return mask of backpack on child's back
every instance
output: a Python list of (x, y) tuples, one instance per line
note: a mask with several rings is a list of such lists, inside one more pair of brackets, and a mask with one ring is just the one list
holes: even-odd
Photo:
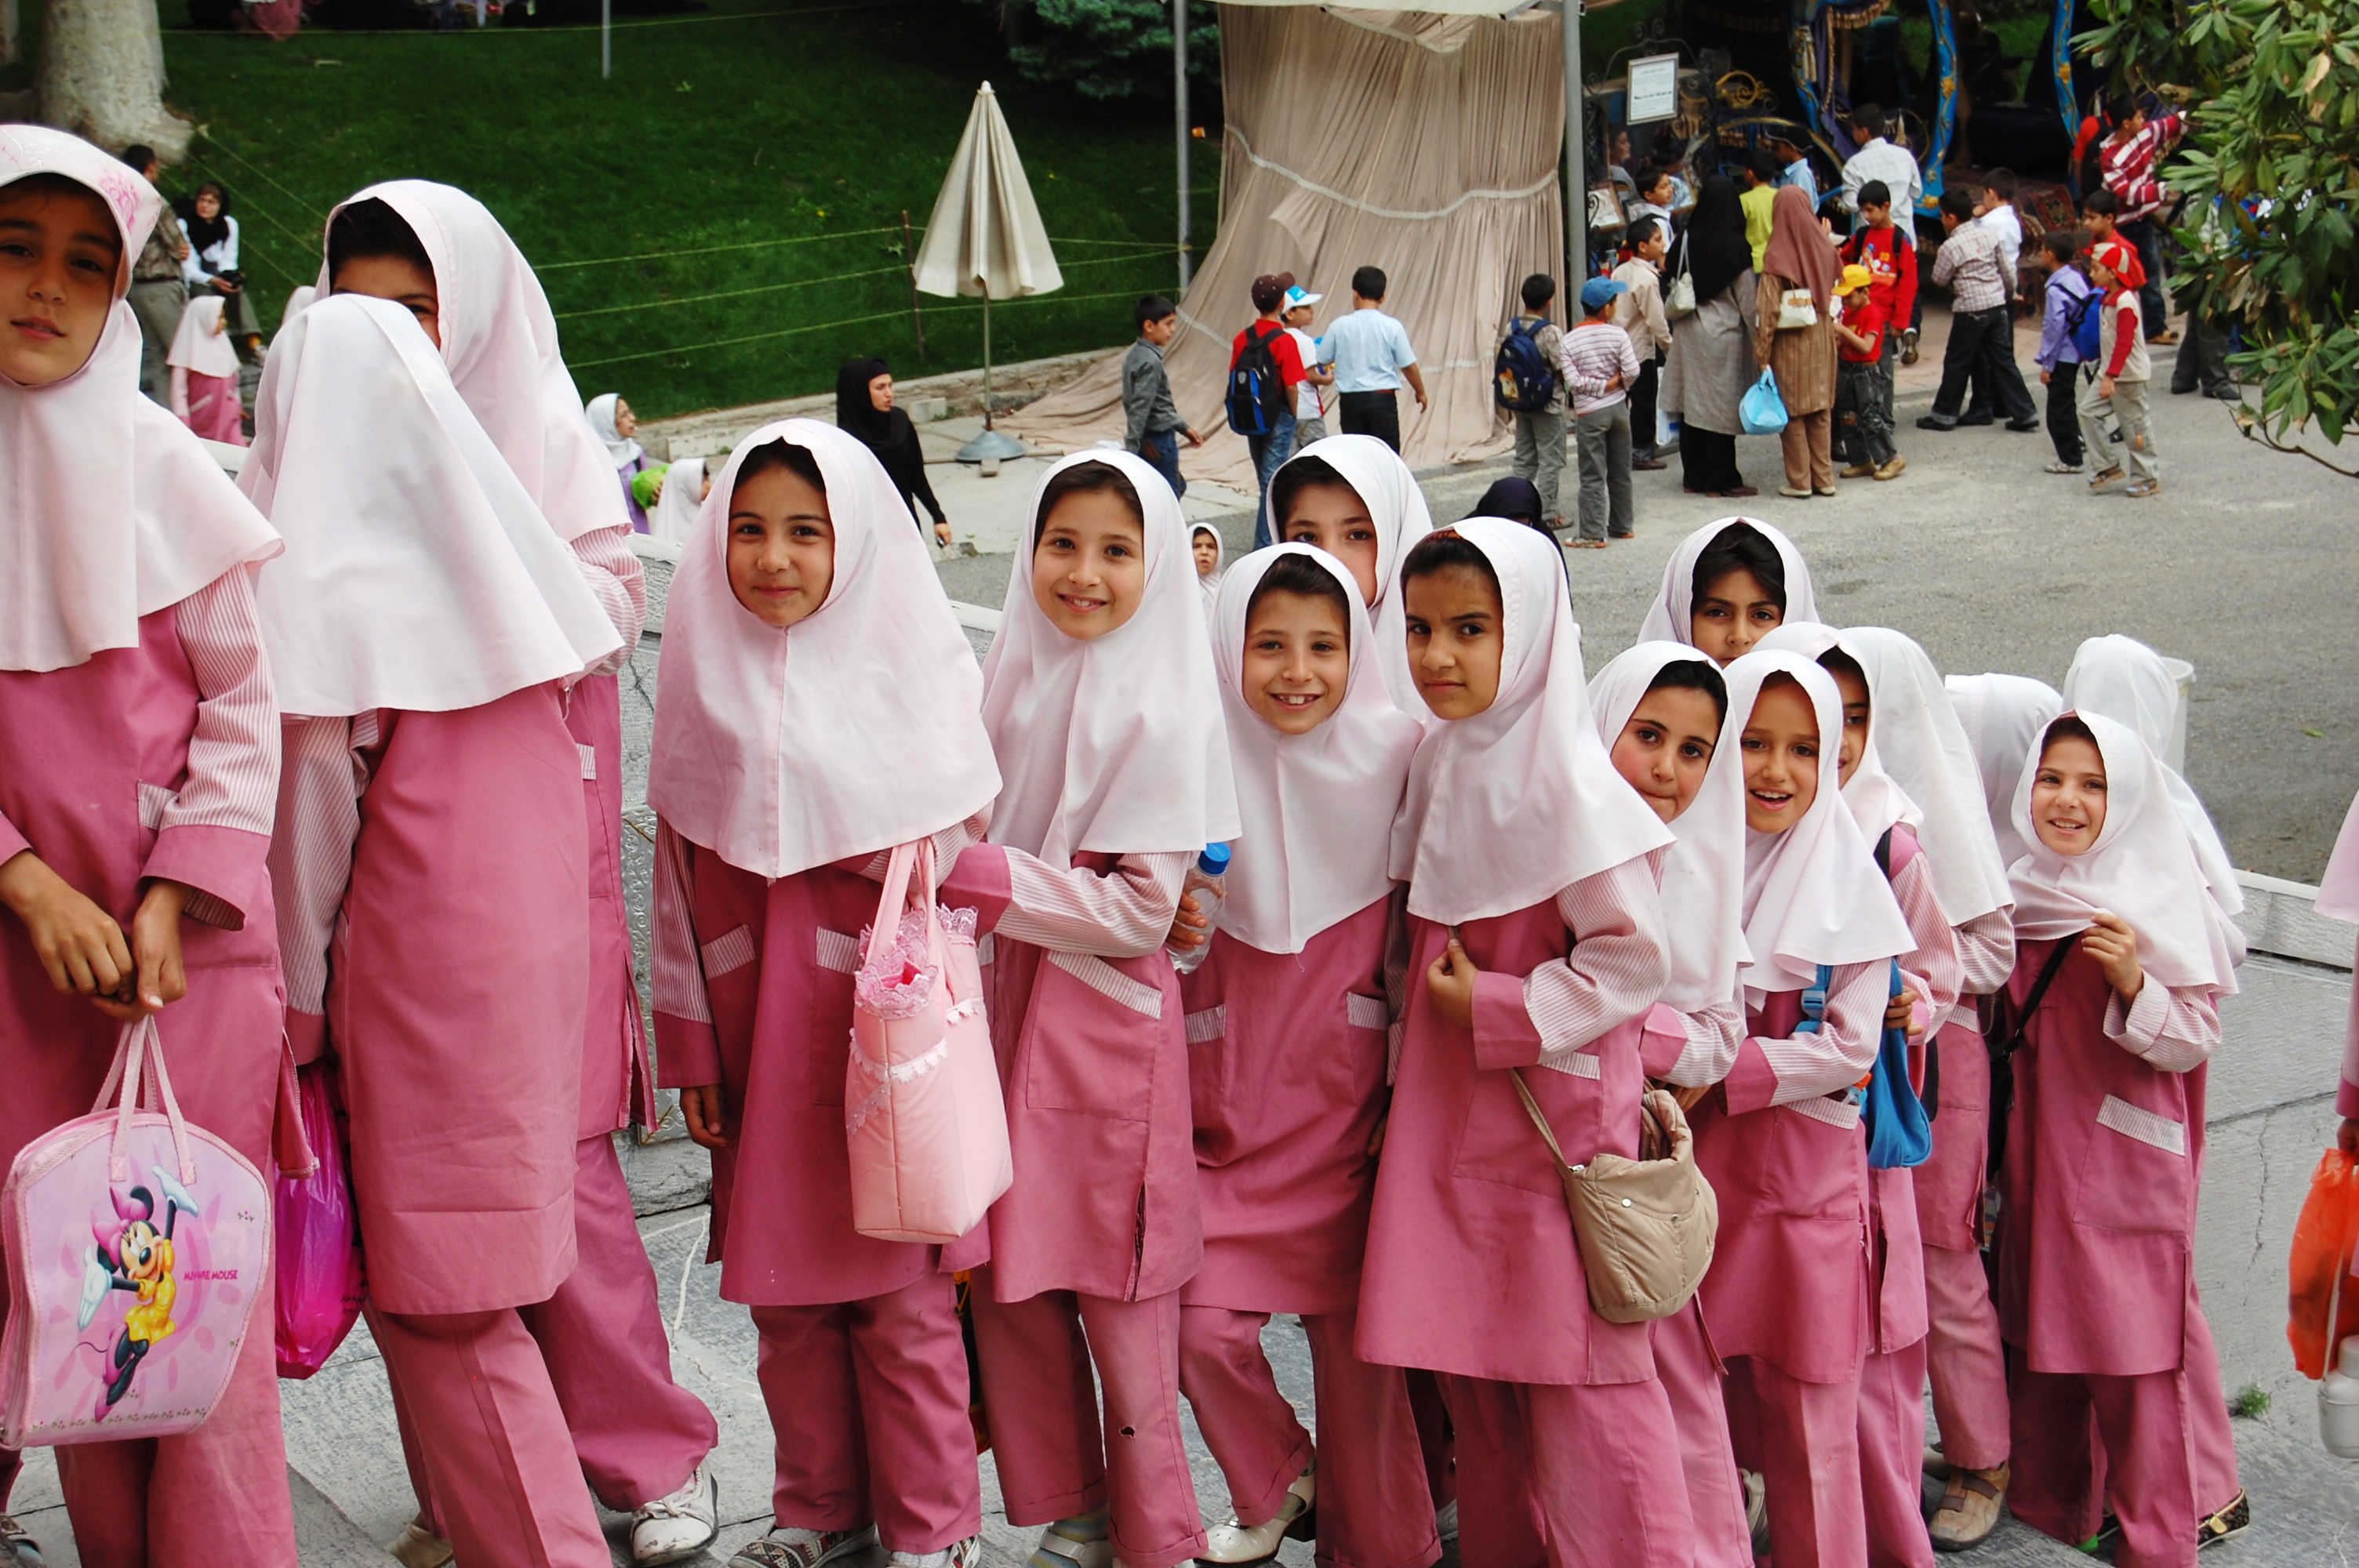
[(1273, 326), (1266, 335), (1248, 331), (1230, 372), (1225, 411), (1230, 428), (1244, 437), (1268, 436), (1289, 406), (1284, 377), (1274, 353), (1274, 344), (1284, 338), (1285, 328)]
[(1558, 375), (1538, 345), (1537, 333), (1549, 323), (1542, 318), (1519, 317), (1511, 323), (1495, 358), (1495, 401), (1500, 407), (1517, 412), (1538, 412), (1548, 408), (1556, 395)]

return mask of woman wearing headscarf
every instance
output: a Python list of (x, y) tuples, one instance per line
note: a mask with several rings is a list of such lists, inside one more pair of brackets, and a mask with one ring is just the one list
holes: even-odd
[(1773, 228), (1756, 286), (1755, 357), (1772, 371), (1789, 421), (1781, 435), (1787, 480), (1779, 493), (1794, 500), (1836, 492), (1831, 446), (1836, 359), (1831, 297), (1843, 268), (1837, 249), (1799, 188), (1783, 187), (1773, 205)]
[(945, 546), (953, 539), (950, 524), (925, 476), (923, 453), (909, 416), (895, 406), (893, 383), (888, 365), (879, 358), (848, 360), (839, 372), (836, 392), (836, 424), (855, 436), (874, 452), (894, 481), (906, 506), (915, 498), (932, 518), (935, 538)]
[(1755, 495), (1736, 467), (1735, 437), (1742, 430), (1738, 402), (1758, 373), (1752, 345), (1755, 330), (1755, 288), (1745, 221), (1734, 182), (1724, 175), (1705, 178), (1690, 221), (1667, 259), (1666, 277), (1690, 280), (1697, 308), (1672, 324), (1673, 340), (1661, 390), (1662, 406), (1680, 416), (1683, 487), (1690, 493), (1738, 498)]
[(190, 245), (181, 264), (182, 275), (191, 298), (201, 297), (209, 290), (223, 298), (231, 338), (240, 355), (258, 364), (260, 354), (260, 329), (240, 270), (240, 227), (229, 213), (227, 194), (219, 183), (209, 180), (172, 204)]
[(632, 407), (616, 394), (607, 392), (592, 399), (584, 406), (584, 413), (615, 471), (634, 533), (648, 533), (650, 521), (635, 491), (634, 480), (649, 466), (644, 449), (634, 438), (638, 422)]

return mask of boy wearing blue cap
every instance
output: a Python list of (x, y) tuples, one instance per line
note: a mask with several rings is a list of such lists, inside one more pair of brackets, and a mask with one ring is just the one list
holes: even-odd
[(1628, 286), (1609, 277), (1593, 277), (1582, 284), (1579, 297), (1585, 319), (1566, 335), (1563, 352), (1566, 384), (1571, 395), (1581, 476), (1577, 547), (1605, 548), (1609, 539), (1636, 536), (1631, 489), (1632, 430), (1627, 392), (1641, 372), (1627, 332), (1612, 321), (1614, 301)]
[(1333, 373), (1320, 363), (1321, 344), (1309, 330), (1316, 306), (1324, 297), (1296, 285), (1288, 287), (1283, 298), (1280, 319), (1299, 350), (1305, 370), (1304, 381), (1296, 387), (1297, 399), (1294, 451), (1328, 437), (1321, 388), (1333, 384)]

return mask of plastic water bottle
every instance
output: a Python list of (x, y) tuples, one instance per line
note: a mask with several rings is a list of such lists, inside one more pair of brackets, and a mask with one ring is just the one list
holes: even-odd
[[(1224, 876), (1233, 857), (1228, 844), (1217, 842), (1206, 845), (1188, 875), (1183, 887), (1183, 896), (1193, 892), (1200, 912), (1209, 920), (1216, 921), (1218, 908), (1225, 891)], [(1191, 948), (1171, 948), (1173, 965), (1180, 973), (1186, 974), (1200, 967), (1211, 950), (1212, 928), (1206, 928), (1202, 944)]]
[(2321, 1440), (2329, 1452), (2341, 1458), (2359, 1460), (2359, 1334), (2342, 1341), (2338, 1363), (2330, 1366), (2318, 1391)]

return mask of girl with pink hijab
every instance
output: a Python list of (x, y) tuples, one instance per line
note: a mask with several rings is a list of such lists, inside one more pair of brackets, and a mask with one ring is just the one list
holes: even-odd
[(238, 377), (240, 364), (236, 351), (226, 336), (223, 297), (210, 292), (190, 302), (168, 352), (173, 412), (198, 436), (235, 447), (246, 446)]
[(1188, 537), (1175, 495), (1152, 467), (1130, 453), (1087, 452), (1053, 466), (1032, 503), (1029, 548), (1016, 555), (1002, 630), (985, 664), (983, 713), (1004, 783), (984, 844), (965, 851), (945, 890), (946, 903), (975, 905), (993, 943), (985, 980), (1009, 1118), (1016, 1181), (989, 1214), (991, 1263), (973, 1277), (974, 1330), (1000, 1483), (1011, 1523), (1048, 1525), (1032, 1561), (1055, 1568), (1172, 1568), (1206, 1549), (1178, 1409), (1181, 1291), (1203, 1260), (1189, 1092), (1189, 1048), (1179, 982), (1165, 949), (1190, 864), (1207, 843), (1237, 838), (1239, 817), (1218, 690)]
[[(139, 392), (140, 328), (125, 300), (136, 258), (163, 204), (138, 174), (79, 137), (33, 125), (0, 125), (0, 460), (16, 490), (0, 520), (0, 1169), (34, 1138), (91, 1110), (125, 1021), (154, 1012), (184, 1113), (268, 1170), (283, 1051), (272, 900), (265, 867), (277, 768), (274, 697), (255, 604), (255, 568), (278, 550), (278, 540), (183, 426)], [(297, 1558), (269, 1335), (251, 1335), (220, 1402), (205, 1424), (179, 1437), (71, 1444), (55, 1453), (82, 1562), (179, 1565), (224, 1562), (295, 1568)], [(0, 1450), (0, 1512), (21, 1462)]]
[[(2316, 906), (2319, 914), (2359, 925), (2359, 797), (2354, 797), (2321, 881)], [(2337, 1141), (2346, 1152), (2359, 1153), (2359, 988), (2355, 988), (2344, 1058), (2337, 1089), (2336, 1112), (2342, 1119)]]
[[(1230, 570), (1214, 606), (1213, 647), (1243, 827), (1207, 957), (1182, 979), (1205, 1250), (1203, 1267), (1182, 1292), (1180, 1384), (1229, 1484), (1234, 1519), (1212, 1528), (1200, 1563), (1265, 1563), (1288, 1535), (1317, 1535), (1319, 1562), (1364, 1568), (1427, 1568), (1440, 1552), (1404, 1373), (1360, 1361), (1353, 1347), (1377, 1135), (1386, 1095), (1389, 1010), (1383, 967), (1398, 901), (1386, 865), (1390, 831), (1421, 727), (1391, 703), (1369, 614), (1346, 563), (1320, 549), (1291, 543), (1252, 553)], [(1321, 1442), (1314, 1470), (1311, 1441), (1274, 1381), (1260, 1340), (1272, 1313), (1298, 1314), (1310, 1338)]]
[(1467, 1562), (1593, 1568), (1635, 1562), (1689, 1568), (1695, 1541), (1672, 1412), (1656, 1372), (1647, 1325), (1610, 1324), (1593, 1308), (1560, 1179), (1508, 1075), (1517, 1069), (1571, 1161), (1637, 1151), (1643, 1024), (1668, 976), (1667, 931), (1653, 861), (1673, 837), (1615, 774), (1591, 717), (1564, 572), (1553, 541), (1519, 523), (1477, 517), (1430, 535), (1408, 551), (1400, 573), (1409, 668), (1430, 715), (1392, 832), (1391, 875), (1408, 882), (1408, 1000), (1362, 1277), (1357, 1348), (1364, 1360), (1436, 1371), (1456, 1433), (1462, 1554)]
[[(634, 1513), (634, 1561), (647, 1565), (690, 1555), (714, 1534), (713, 1482), (701, 1463), (717, 1442), (718, 1427), (704, 1404), (674, 1382), (653, 1275), (640, 1241), (611, 1134), (656, 1119), (621, 878), (622, 773), (620, 692), (614, 674), (596, 673), (575, 684), (565, 706), (566, 723), (582, 751), (592, 947), (582, 1050), (574, 1194), (579, 1267), (526, 1320), (544, 1349), (583, 1465), (602, 1503)], [(555, 319), (529, 263), (487, 208), (461, 190), (429, 181), (395, 179), (357, 191), (331, 214), (319, 292), (373, 294), (411, 311), (439, 349), (456, 389), (552, 530), (575, 557), (626, 651), (636, 646), (647, 612), (643, 575), (606, 452), (592, 428), (560, 351)], [(431, 1499), (419, 1486), (420, 1519), (407, 1540), (432, 1553)]]
[(401, 307), (364, 297), (321, 299), (284, 330), (265, 373), (255, 450), (240, 483), (287, 538), (288, 553), (261, 580), (263, 623), (284, 717), (285, 764), (271, 866), (288, 980), (286, 1031), (302, 1060), (333, 1051), (349, 1114), (353, 1185), (369, 1249), (369, 1317), (411, 1450), (443, 1530), (463, 1561), (603, 1568), (611, 1561), (546, 1367), (518, 1310), (544, 1301), (575, 1271), (574, 1150), (591, 940), (579, 751), (563, 720), (568, 687), (622, 651), (594, 592), (454, 388), (430, 341)]
[(691, 1137), (713, 1152), (713, 1240), (723, 1298), (749, 1303), (761, 1339), (756, 1370), (777, 1440), (772, 1529), (732, 1559), (743, 1568), (811, 1568), (884, 1546), (894, 1568), (968, 1568), (979, 1557), (980, 1493), (969, 1411), (969, 1375), (949, 1271), (981, 1262), (984, 1229), (952, 1248), (866, 1238), (853, 1232), (844, 1102), (859, 934), (875, 920), (885, 851), (933, 836), (942, 871), (986, 826), (1000, 778), (981, 718), (982, 676), (893, 481), (862, 442), (830, 425), (799, 418), (764, 427), (742, 440), (717, 478), (670, 588), (648, 793), (658, 815), (655, 989), (664, 1080), (679, 1089)]

